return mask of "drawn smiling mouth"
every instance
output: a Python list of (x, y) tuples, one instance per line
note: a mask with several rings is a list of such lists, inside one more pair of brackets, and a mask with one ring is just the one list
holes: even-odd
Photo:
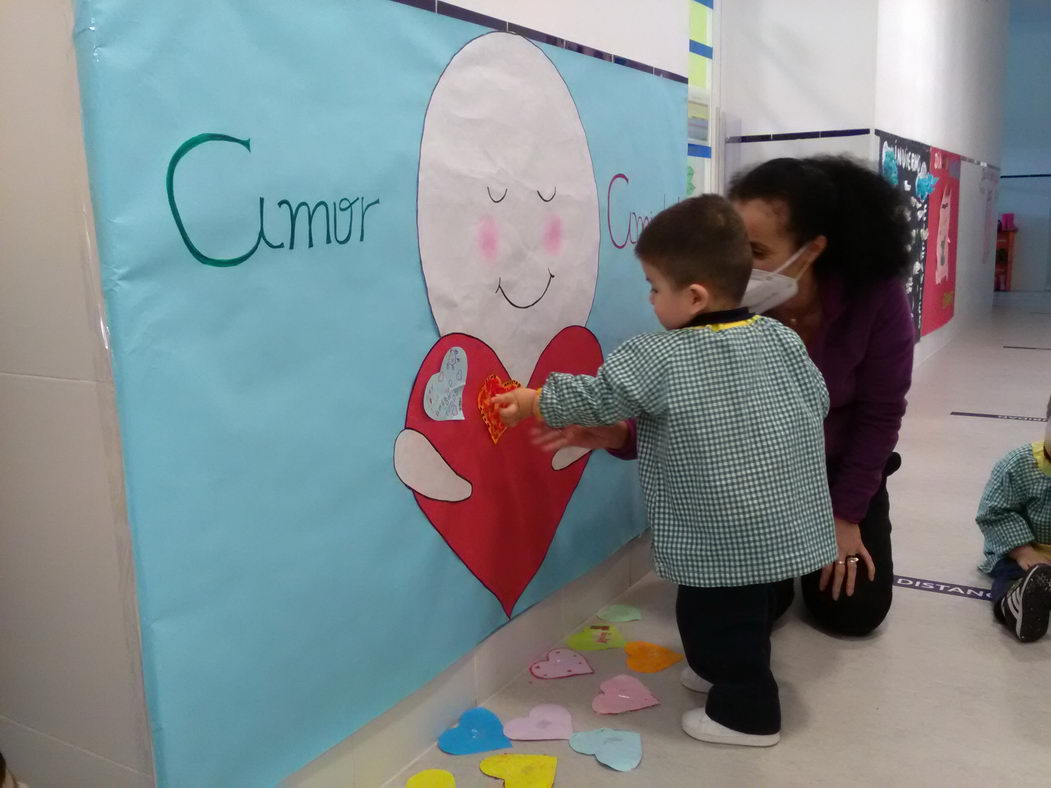
[(527, 309), (533, 307), (543, 299), (546, 295), (554, 278), (554, 274), (549, 270), (548, 272), (549, 278), (543, 291), (540, 296), (530, 303), (526, 304), (519, 304), (511, 300), (502, 286), (502, 280), (498, 280), (498, 285), (496, 292), (502, 295), (505, 300), (513, 307), (519, 309)]

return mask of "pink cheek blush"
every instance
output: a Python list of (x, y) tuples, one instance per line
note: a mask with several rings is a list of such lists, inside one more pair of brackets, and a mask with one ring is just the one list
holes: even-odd
[(478, 248), (483, 258), (488, 261), (492, 261), (496, 259), (499, 251), (499, 230), (496, 220), (490, 216), (486, 216), (481, 219), (478, 228)]
[(561, 250), (563, 238), (563, 224), (560, 216), (555, 215), (548, 220), (544, 229), (543, 236), (543, 247), (550, 255), (557, 255)]

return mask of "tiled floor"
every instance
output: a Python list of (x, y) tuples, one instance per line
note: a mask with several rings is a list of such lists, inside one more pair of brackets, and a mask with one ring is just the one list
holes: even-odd
[[(899, 587), (889, 619), (877, 634), (865, 640), (835, 639), (813, 630), (793, 611), (775, 633), (775, 672), (781, 684), (784, 715), (783, 743), (767, 752), (705, 745), (686, 738), (677, 720), (697, 699), (678, 685), (676, 668), (643, 678), (664, 704), (611, 719), (597, 716), (589, 707), (600, 680), (625, 671), (623, 651), (606, 651), (592, 656), (597, 675), (545, 682), (531, 678), (523, 666), (519, 678), (485, 704), (503, 719), (524, 715), (535, 703), (560, 703), (572, 711), (576, 731), (608, 726), (640, 731), (643, 738), (644, 761), (635, 772), (617, 774), (570, 750), (565, 742), (514, 745), (514, 752), (557, 755), (559, 787), (609, 786), (675, 788), (682, 786), (970, 786), (1051, 784), (1051, 734), (1048, 727), (1051, 640), (1022, 647), (993, 624), (988, 602)], [(1028, 310), (996, 311), (989, 320), (967, 331), (918, 370), (900, 448), (905, 464), (891, 484), (897, 573), (949, 584), (989, 585), (975, 569), (981, 542), (972, 516), (992, 463), (1011, 448), (1042, 437), (1042, 423), (950, 416), (950, 410), (1041, 417), (1051, 390), (1051, 351), (1003, 349), (1003, 345), (1051, 347), (1051, 315)], [(634, 586), (622, 599), (643, 609), (643, 621), (622, 625), (629, 638), (677, 646), (672, 610), (673, 588), (651, 576)], [(402, 786), (409, 775), (426, 768), (445, 768), (455, 774), (459, 788), (499, 785), (478, 771), (481, 755), (454, 758), (432, 750), (389, 785)]]

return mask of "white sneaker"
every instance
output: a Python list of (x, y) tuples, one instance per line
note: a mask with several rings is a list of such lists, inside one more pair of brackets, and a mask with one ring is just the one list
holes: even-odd
[(729, 728), (716, 722), (709, 717), (704, 709), (695, 709), (685, 713), (682, 718), (682, 727), (685, 733), (695, 739), (710, 743), (755, 747), (771, 747), (780, 742), (780, 733), (765, 735), (746, 734)]
[(712, 683), (704, 679), (697, 674), (687, 665), (681, 672), (680, 680), (682, 685), (693, 692), (706, 693), (711, 689)]

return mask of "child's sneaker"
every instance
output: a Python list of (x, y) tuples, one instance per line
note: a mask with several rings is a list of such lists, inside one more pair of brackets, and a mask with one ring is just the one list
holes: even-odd
[(693, 692), (706, 693), (711, 689), (712, 684), (701, 677), (688, 666), (685, 666), (681, 672), (680, 681), (682, 685)]
[(780, 740), (780, 733), (766, 735), (748, 734), (733, 730), (711, 719), (704, 709), (697, 709), (686, 712), (683, 716), (681, 722), (684, 732), (695, 739), (710, 743), (755, 747), (770, 747), (776, 745)]
[(1031, 642), (1041, 639), (1047, 632), (1051, 615), (1051, 565), (1039, 564), (1031, 568), (998, 603), (1006, 623), (1013, 629), (1020, 642)]

